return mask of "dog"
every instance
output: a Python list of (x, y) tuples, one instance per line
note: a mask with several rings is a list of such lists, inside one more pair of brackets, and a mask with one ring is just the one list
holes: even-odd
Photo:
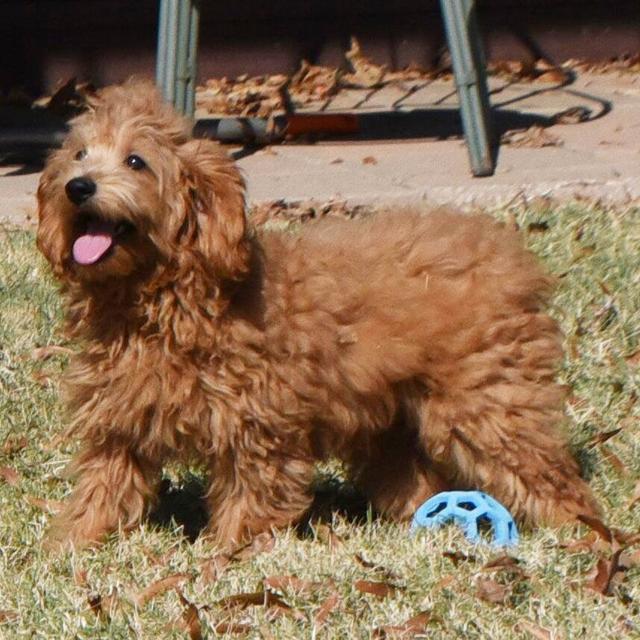
[(355, 220), (324, 220), (306, 225), (297, 233), (251, 229), (247, 222), (244, 179), (218, 143), (191, 137), (191, 124), (164, 104), (151, 84), (131, 82), (99, 91), (89, 110), (76, 118), (61, 149), (51, 155), (38, 186), (39, 220), (37, 243), (60, 282), (66, 305), (66, 333), (81, 346), (66, 371), (64, 387), (70, 419), (68, 434), (82, 443), (72, 465), (77, 484), (48, 534), (53, 543), (76, 547), (101, 541), (109, 532), (136, 527), (154, 500), (164, 462), (173, 459), (201, 461), (208, 470), (209, 535), (221, 546), (237, 544), (260, 532), (295, 523), (310, 507), (315, 462), (337, 456), (377, 512), (396, 520), (408, 519), (422, 502), (439, 491), (455, 488), (481, 489), (499, 499), (522, 523), (559, 525), (599, 510), (561, 431), (566, 389), (553, 380), (562, 351), (559, 327), (545, 309), (553, 282), (524, 247), (516, 231), (484, 215), (394, 210)]

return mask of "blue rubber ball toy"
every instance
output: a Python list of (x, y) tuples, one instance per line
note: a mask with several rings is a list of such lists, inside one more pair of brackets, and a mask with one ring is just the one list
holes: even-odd
[(480, 526), (485, 525), (490, 525), (493, 537), (491, 542), (496, 546), (512, 546), (517, 544), (519, 538), (516, 524), (508, 510), (494, 498), (480, 491), (449, 491), (437, 494), (425, 502), (416, 512), (413, 519), (412, 530), (416, 530), (421, 527), (439, 527), (449, 522), (453, 522), (462, 528), (467, 539), (473, 543), (481, 543)]

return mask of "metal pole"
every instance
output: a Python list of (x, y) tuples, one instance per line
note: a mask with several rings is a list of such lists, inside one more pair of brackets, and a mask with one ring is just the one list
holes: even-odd
[(492, 175), (494, 171), (494, 159), (492, 151), (492, 137), (490, 117), (490, 106), (486, 78), (485, 64), (474, 9), (474, 0), (440, 0), (454, 71), (456, 85), (459, 98), (462, 121), (473, 173), (476, 177)]
[(177, 110), (193, 116), (195, 97), (198, 28), (199, 24), (199, 9), (197, 0), (160, 0), (156, 76), (156, 81), (165, 99), (173, 104)]

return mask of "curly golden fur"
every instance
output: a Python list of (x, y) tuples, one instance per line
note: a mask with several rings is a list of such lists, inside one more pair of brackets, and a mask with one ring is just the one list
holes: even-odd
[[(444, 488), (479, 488), (499, 498), (522, 522), (559, 524), (598, 510), (560, 431), (565, 389), (554, 382), (554, 370), (562, 353), (558, 326), (543, 308), (552, 283), (511, 230), (482, 215), (467, 216), (440, 210), (426, 215), (406, 209), (355, 221), (324, 221), (309, 225), (296, 234), (249, 231), (245, 217), (244, 183), (237, 169), (215, 142), (191, 139), (188, 123), (161, 102), (151, 85), (131, 83), (101, 91), (90, 111), (77, 118), (62, 149), (52, 155), (40, 182), (38, 245), (61, 281), (67, 304), (67, 332), (82, 345), (65, 375), (72, 432), (83, 443), (73, 465), (78, 482), (50, 534), (55, 541), (78, 546), (101, 539), (107, 532), (136, 526), (153, 500), (164, 461), (198, 458), (209, 470), (210, 533), (223, 545), (267, 529), (293, 523), (309, 506), (314, 463), (331, 455), (341, 458), (376, 509), (394, 519), (407, 519), (426, 498)], [(93, 193), (69, 190), (73, 178), (89, 181)]]

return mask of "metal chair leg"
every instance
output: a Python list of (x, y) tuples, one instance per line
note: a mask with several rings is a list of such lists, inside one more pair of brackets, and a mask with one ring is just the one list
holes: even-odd
[(157, 48), (156, 82), (166, 100), (174, 105), (176, 109), (190, 116), (194, 114), (199, 16), (199, 0), (160, 0), (160, 9)]
[(487, 176), (493, 174), (495, 167), (492, 145), (490, 110), (484, 58), (474, 8), (474, 0), (440, 0), (448, 42), (452, 60), (464, 131), (472, 169), (474, 176)]

